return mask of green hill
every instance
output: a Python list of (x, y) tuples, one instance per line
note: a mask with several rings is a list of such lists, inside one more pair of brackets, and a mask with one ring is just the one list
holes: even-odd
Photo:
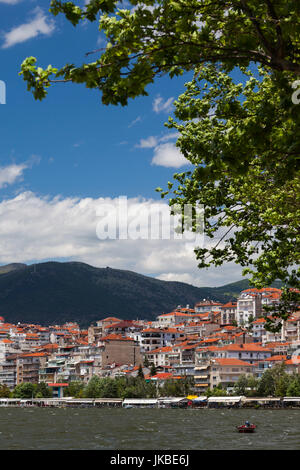
[(192, 306), (204, 298), (225, 302), (236, 297), (241, 290), (248, 287), (247, 281), (243, 281), (216, 288), (199, 288), (185, 283), (164, 281), (142, 275), (129, 271), (107, 268), (96, 268), (83, 263), (75, 262), (47, 262), (34, 265), (7, 265), (11, 268), (0, 267), (0, 314), (9, 322), (28, 322), (46, 325), (71, 321), (75, 321), (84, 327), (106, 316), (116, 316), (123, 319), (141, 319), (145, 318), (152, 320), (159, 314), (169, 312), (179, 304)]
[(27, 264), (17, 263), (11, 263), (11, 264), (0, 266), (0, 274), (4, 274), (9, 272), (17, 270), (22, 269), (27, 266), (25, 265)]

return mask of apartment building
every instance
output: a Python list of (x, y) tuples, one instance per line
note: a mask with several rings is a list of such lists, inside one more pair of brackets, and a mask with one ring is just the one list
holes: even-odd
[(210, 361), (210, 388), (212, 389), (217, 386), (221, 384), (224, 388), (237, 382), (241, 375), (252, 375), (254, 371), (254, 365), (245, 361), (239, 359), (229, 358), (217, 358)]
[(255, 293), (243, 291), (237, 300), (236, 320), (239, 326), (245, 326), (249, 325), (249, 320), (259, 318), (262, 314), (262, 301), (260, 293)]
[(39, 372), (40, 368), (46, 364), (47, 358), (47, 354), (42, 352), (37, 352), (35, 353), (28, 353), (19, 355), (16, 359), (16, 383), (17, 385), (24, 382), (37, 383), (39, 382)]
[(128, 364), (139, 365), (143, 363), (143, 359), (141, 353), (139, 344), (133, 339), (129, 337), (125, 337), (118, 335), (111, 334), (101, 338), (99, 345), (101, 352), (101, 363), (102, 369), (109, 365), (113, 363), (122, 364)]
[(221, 319), (220, 321), (221, 325), (231, 325), (236, 318), (237, 312), (237, 303), (235, 302), (228, 302), (225, 304), (220, 306), (221, 315)]
[(203, 300), (195, 304), (194, 309), (196, 314), (197, 313), (206, 313), (220, 311), (221, 307), (222, 307), (222, 303), (210, 300), (204, 299)]

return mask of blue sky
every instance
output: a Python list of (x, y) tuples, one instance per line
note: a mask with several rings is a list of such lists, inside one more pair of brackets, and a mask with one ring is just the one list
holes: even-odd
[(127, 107), (102, 105), (100, 93), (80, 85), (60, 84), (50, 88), (48, 98), (38, 103), (26, 89), (26, 84), (18, 74), (23, 60), (29, 56), (36, 56), (40, 66), (54, 65), (61, 66), (68, 62), (79, 64), (86, 60), (85, 53), (102, 45), (96, 23), (82, 25), (75, 28), (60, 15), (54, 18), (48, 12), (49, 0), (41, 2), (33, 0), (0, 0), (0, 43), (2, 63), (0, 78), (6, 85), (6, 105), (0, 105), (0, 189), (1, 193), (0, 212), (0, 264), (18, 261), (28, 263), (50, 259), (61, 260), (80, 260), (96, 266), (108, 265), (115, 268), (130, 269), (167, 280), (180, 280), (199, 285), (219, 285), (241, 278), (240, 269), (231, 265), (217, 270), (199, 271), (191, 249), (182, 242), (175, 245), (168, 241), (126, 240), (123, 244), (118, 241), (98, 241), (95, 231), (97, 221), (95, 210), (104, 198), (114, 204), (119, 196), (127, 196), (130, 203), (141, 209), (150, 201), (161, 201), (154, 189), (159, 186), (165, 188), (175, 171), (189, 169), (175, 145), (174, 134), (163, 125), (172, 113), (172, 102), (183, 90), (189, 76), (173, 79), (161, 78), (148, 88), (149, 96), (132, 99)]
[[(155, 187), (165, 184), (174, 172), (172, 168), (166, 168), (151, 164), (153, 149), (146, 149), (142, 151), (136, 147), (140, 140), (153, 135), (161, 136), (170, 133), (163, 125), (169, 115), (165, 111), (153, 112), (154, 99), (160, 96), (164, 102), (180, 93), (185, 79), (171, 81), (165, 77), (149, 87), (150, 96), (133, 99), (127, 107), (102, 105), (100, 93), (94, 90), (88, 90), (82, 85), (60, 84), (50, 90), (47, 99), (42, 102), (36, 102), (30, 93), (26, 92), (26, 85), (18, 74), (21, 62), (28, 56), (32, 55), (38, 58), (39, 65), (46, 66), (50, 63), (61, 65), (69, 61), (79, 64), (86, 60), (85, 53), (96, 48), (99, 35), (96, 23), (75, 28), (60, 16), (55, 18), (55, 29), (50, 35), (40, 34), (32, 39), (11, 46), (1, 50), (3, 63), (5, 67), (0, 78), (7, 84), (7, 105), (1, 109), (1, 117), (4, 121), (1, 134), (1, 153), (5, 155), (3, 163), (22, 162), (34, 154), (41, 158), (40, 164), (35, 166), (26, 176), (26, 184), (34, 191), (49, 194), (99, 196), (116, 196), (120, 194), (131, 196), (159, 197), (155, 192)], [(1, 18), (6, 20), (1, 25), (2, 35), (23, 22), (28, 22), (36, 17), (37, 2), (24, 0), (16, 5), (1, 4), (0, 9)], [(49, 14), (48, 24), (53, 21)], [(46, 15), (47, 9), (41, 10)]]

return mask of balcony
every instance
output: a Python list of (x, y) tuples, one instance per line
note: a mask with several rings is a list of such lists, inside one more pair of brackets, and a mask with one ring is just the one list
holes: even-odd
[(198, 383), (194, 385), (194, 387), (199, 389), (204, 390), (208, 388), (209, 386), (209, 382), (205, 383)]

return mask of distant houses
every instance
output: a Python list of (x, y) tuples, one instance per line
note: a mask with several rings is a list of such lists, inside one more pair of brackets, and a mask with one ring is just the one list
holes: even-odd
[[(77, 323), (69, 322), (62, 325), (44, 326), (33, 324), (12, 324), (6, 321), (4, 316), (0, 316), (0, 384), (6, 385), (10, 390), (23, 382), (38, 383), (43, 382), (51, 386), (58, 396), (63, 394), (63, 388), (52, 384), (69, 384), (73, 382), (81, 382), (87, 384), (93, 376), (103, 377), (136, 376), (141, 365), (145, 373), (145, 379), (159, 383), (180, 378), (190, 378), (193, 382), (193, 390), (196, 395), (201, 395), (217, 387), (230, 388), (243, 376), (261, 377), (264, 371), (279, 363), (284, 363), (288, 374), (299, 373), (299, 362), (295, 355), (300, 345), (300, 310), (291, 314), (277, 334), (266, 330), (266, 321), (263, 315), (263, 307), (278, 303), (281, 293), (280, 289), (266, 288), (264, 289), (248, 289), (241, 292), (236, 301), (223, 304), (206, 299), (198, 302), (193, 306), (178, 306), (171, 312), (158, 315), (155, 321), (141, 320), (124, 320), (111, 316), (101, 319), (86, 329), (81, 329)], [(157, 373), (151, 376), (150, 371), (151, 365), (157, 368)]]

